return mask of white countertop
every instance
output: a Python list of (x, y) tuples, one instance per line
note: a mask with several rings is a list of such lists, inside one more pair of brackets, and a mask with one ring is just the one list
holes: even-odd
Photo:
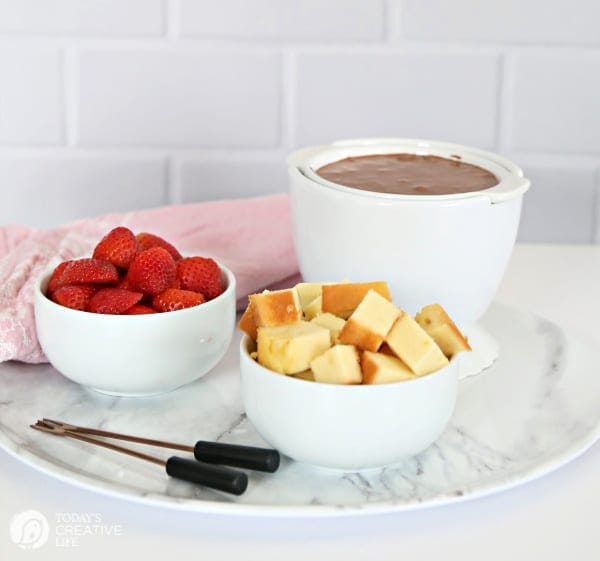
[[(213, 560), (238, 558), (248, 560), (327, 558), (332, 559), (420, 559), (469, 560), (543, 559), (547, 561), (568, 559), (600, 560), (600, 544), (596, 535), (600, 505), (600, 444), (596, 443), (590, 450), (561, 469), (534, 481), (502, 493), (457, 504), (395, 514), (369, 514), (338, 518), (306, 519), (217, 515), (173, 510), (126, 501), (82, 489), (54, 479), (27, 466), (0, 450), (0, 560), (37, 559), (106, 559), (107, 555), (118, 553), (120, 558), (142, 556), (152, 559), (176, 555)], [(600, 330), (596, 327), (600, 313), (600, 247), (521, 245), (516, 248), (497, 300), (521, 309), (535, 312), (557, 323), (590, 344), (600, 348)], [(89, 513), (108, 527), (118, 525), (119, 536), (80, 536), (77, 547), (58, 547), (51, 542), (34, 551), (21, 551), (9, 538), (9, 524), (12, 516), (29, 508), (41, 512), (52, 522)]]

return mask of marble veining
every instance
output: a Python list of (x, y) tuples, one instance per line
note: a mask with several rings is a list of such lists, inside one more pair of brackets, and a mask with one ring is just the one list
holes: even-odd
[[(162, 396), (147, 398), (118, 398), (99, 394), (68, 381), (48, 365), (0, 364), (0, 444), (22, 460), (50, 474), (72, 482), (126, 498), (193, 510), (226, 512), (238, 514), (284, 514), (293, 515), (353, 513), (407, 509), (461, 500), (506, 488), (555, 469), (595, 442), (600, 434), (600, 378), (596, 373), (600, 352), (565, 334), (561, 328), (540, 318), (495, 304), (480, 325), (494, 337), (484, 343), (490, 351), (484, 372), (462, 379), (456, 409), (450, 424), (435, 444), (419, 455), (381, 469), (352, 473), (344, 473), (302, 464), (284, 457), (277, 474), (250, 473), (250, 484), (244, 496), (235, 497), (169, 478), (160, 467), (73, 440), (36, 433), (28, 425), (43, 416), (110, 430), (191, 444), (200, 439), (255, 445), (265, 445), (243, 413), (239, 391), (237, 345), (235, 338), (224, 360), (207, 376), (188, 386)], [(141, 447), (162, 457), (182, 453), (156, 448)]]

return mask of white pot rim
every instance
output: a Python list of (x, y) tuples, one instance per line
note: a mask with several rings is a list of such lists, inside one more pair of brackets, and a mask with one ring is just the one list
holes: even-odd
[[(509, 160), (494, 153), (459, 144), (434, 140), (402, 138), (360, 138), (336, 141), (329, 145), (312, 146), (295, 151), (288, 157), (288, 165), (313, 182), (335, 190), (365, 197), (394, 201), (415, 202), (437, 202), (480, 197), (487, 197), (492, 204), (509, 200), (524, 194), (530, 186), (530, 181), (524, 177), (522, 169)], [(375, 192), (358, 189), (334, 183), (320, 177), (316, 172), (322, 166), (348, 157), (390, 153), (407, 153), (423, 155), (432, 155), (461, 161), (478, 166), (491, 172), (499, 179), (498, 184), (489, 188), (471, 192), (441, 195), (407, 195)]]

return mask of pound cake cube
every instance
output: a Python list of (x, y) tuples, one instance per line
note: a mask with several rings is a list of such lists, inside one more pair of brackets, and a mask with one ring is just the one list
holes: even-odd
[(309, 321), (313, 319), (322, 312), (322, 297), (323, 296), (319, 295), (304, 308), (303, 309), (305, 319)]
[(362, 380), (362, 375), (359, 360), (359, 355), (357, 349), (352, 345), (335, 345), (324, 353), (312, 360), (310, 365), (316, 382), (335, 384), (360, 384)]
[(361, 358), (361, 367), (363, 379), (363, 384), (383, 384), (409, 380), (415, 378), (415, 374), (399, 358), (385, 354), (363, 351)]
[(304, 311), (306, 307), (318, 297), (321, 295), (321, 291), (322, 283), (315, 283), (303, 282), (295, 285), (295, 288), (298, 294), (301, 308)]
[(249, 296), (250, 303), (254, 319), (256, 323), (257, 327), (270, 327), (298, 322), (302, 319), (302, 313), (298, 295), (295, 288), (273, 291), (267, 291)]
[(402, 312), (383, 296), (371, 288), (356, 308), (343, 327), (338, 336), (340, 343), (354, 345), (363, 350), (377, 351), (396, 320)]
[(295, 378), (313, 382), (315, 381), (314, 375), (312, 371), (313, 370), (308, 369), (298, 373), (292, 374), (289, 375)]
[(352, 283), (341, 283), (325, 285), (322, 286), (322, 295), (321, 311), (327, 313), (327, 312), (346, 319), (354, 312), (369, 290), (373, 290), (377, 292), (387, 300), (391, 302), (392, 298), (387, 283), (383, 281), (374, 281), (376, 282)]
[(296, 374), (308, 369), (312, 360), (326, 351), (331, 346), (329, 329), (302, 320), (293, 324), (270, 327), (258, 327), (257, 347), (258, 361), (262, 366), (283, 374)]
[(459, 352), (472, 350), (467, 340), (440, 304), (435, 303), (425, 306), (415, 317), (416, 322), (431, 336), (441, 349), (444, 354), (450, 358)]
[[(310, 317), (306, 318), (310, 320), (317, 313), (321, 313), (321, 302), (322, 286), (332, 284), (331, 282), (325, 283), (319, 283), (303, 282), (295, 285), (299, 298), (302, 310), (306, 315), (307, 309)], [(348, 283), (348, 280), (344, 280), (340, 283)]]
[(311, 322), (326, 328), (330, 330), (331, 341), (332, 345), (338, 342), (338, 337), (339, 333), (343, 328), (346, 322), (341, 318), (329, 313), (318, 313), (311, 321)]
[(445, 366), (449, 361), (435, 342), (419, 325), (409, 314), (403, 312), (393, 325), (385, 340), (393, 352), (418, 376), (428, 374)]
[(257, 337), (257, 328), (251, 304), (249, 303), (241, 317), (238, 323), (238, 328), (245, 333), (255, 341), (256, 341)]
[(377, 352), (381, 354), (386, 354), (384, 355), (392, 356), (397, 358), (396, 354), (394, 353), (386, 342), (383, 342)]

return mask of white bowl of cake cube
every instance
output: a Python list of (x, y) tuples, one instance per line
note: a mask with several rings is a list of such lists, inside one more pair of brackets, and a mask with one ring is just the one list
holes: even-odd
[(393, 302), (386, 281), (369, 282), (301, 283), (289, 289), (252, 294), (238, 326), (246, 333), (241, 342), (240, 359), (242, 400), (247, 416), (264, 440), (290, 458), (311, 465), (345, 471), (357, 471), (388, 466), (420, 453), (436, 441), (448, 424), (455, 406), (458, 383), (458, 363), (461, 353), (471, 350), (467, 340), (442, 307), (438, 303), (425, 305), (414, 318)]

